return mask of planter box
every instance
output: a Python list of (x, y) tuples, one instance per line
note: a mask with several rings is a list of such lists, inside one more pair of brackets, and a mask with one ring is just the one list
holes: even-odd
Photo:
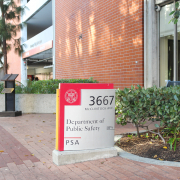
[[(55, 113), (56, 111), (56, 94), (17, 94), (15, 95), (16, 101), (16, 111), (22, 111), (22, 113)], [(5, 111), (5, 96), (4, 94), (0, 94), (0, 112)]]

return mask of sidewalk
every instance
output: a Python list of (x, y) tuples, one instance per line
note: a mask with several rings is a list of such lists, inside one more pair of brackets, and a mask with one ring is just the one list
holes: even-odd
[[(122, 179), (127, 180), (156, 179), (162, 180), (165, 179), (180, 179), (180, 168), (174, 167), (160, 166), (142, 163), (118, 157), (85, 162), (62, 166), (57, 166), (52, 163), (52, 152), (55, 146), (55, 122), (56, 114), (25, 114), (21, 117), (11, 118), (0, 118), (0, 180), (37, 180), (63, 180), (78, 179), (88, 180), (92, 179), (103, 180), (107, 179), (111, 180)], [(120, 125), (116, 125), (115, 134), (136, 131), (135, 127), (129, 124), (129, 125), (122, 127)]]

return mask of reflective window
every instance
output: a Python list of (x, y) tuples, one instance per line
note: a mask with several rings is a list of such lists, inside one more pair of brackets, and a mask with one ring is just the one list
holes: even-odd
[(169, 4), (163, 7), (162, 8), (160, 12), (160, 86), (166, 86), (166, 81), (169, 80), (173, 80), (173, 69), (174, 43), (174, 24), (169, 22), (171, 18), (170, 15), (169, 17), (170, 12), (174, 10), (174, 4), (172, 3), (173, 4)]

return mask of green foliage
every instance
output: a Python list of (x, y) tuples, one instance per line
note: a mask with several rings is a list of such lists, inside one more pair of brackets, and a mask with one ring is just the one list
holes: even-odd
[[(154, 127), (158, 128), (158, 133), (160, 127), (165, 127), (166, 132), (174, 136), (168, 142), (172, 148), (173, 144), (176, 150), (176, 142), (180, 140), (178, 136), (180, 131), (180, 86), (170, 87), (164, 87), (160, 88), (154, 87), (146, 89), (142, 88), (139, 86), (136, 88), (132, 86), (131, 88), (126, 88), (123, 90), (118, 89), (116, 92), (116, 112), (118, 117), (116, 122), (124, 126), (128, 123), (133, 123), (137, 127), (142, 126), (145, 121), (160, 121), (160, 126), (156, 123)], [(161, 138), (163, 137), (159, 134), (158, 134)], [(137, 132), (138, 134), (138, 127)]]
[(172, 135), (172, 139), (171, 137), (168, 142), (170, 144), (170, 148), (172, 151), (172, 147), (174, 144), (174, 152), (176, 149), (176, 144), (179, 139), (178, 137), (180, 128), (180, 86), (174, 86), (176, 87), (165, 88), (161, 91), (164, 95), (163, 103), (162, 101), (160, 107), (161, 107), (161, 111), (163, 112), (161, 117), (164, 124), (166, 128), (165, 129), (167, 133)]
[(178, 20), (180, 16), (180, 7), (179, 9), (180, 5), (179, 2), (176, 2), (175, 5), (176, 10), (173, 11), (168, 15), (172, 16), (171, 21), (170, 19), (169, 23), (172, 22), (175, 24), (177, 24)]
[(133, 138), (133, 134), (129, 134), (131, 135), (127, 135), (128, 137), (132, 139)]
[(4, 88), (4, 83), (0, 83), (0, 94), (1, 92)]
[(56, 89), (58, 89), (59, 85), (59, 83), (98, 83), (98, 81), (94, 80), (91, 78), (89, 79), (62, 79), (46, 80), (32, 81), (28, 80), (27, 82), (27, 86), (22, 85), (20, 82), (16, 81), (16, 86), (15, 93), (18, 94), (56, 94)]
[(131, 88), (126, 88), (123, 90), (118, 89), (116, 92), (116, 106), (115, 110), (118, 115), (117, 122), (118, 124), (125, 125), (128, 123), (132, 123), (136, 126), (137, 130), (137, 134), (139, 138), (140, 137), (138, 129), (139, 126), (143, 125), (145, 121), (150, 121), (159, 120), (157, 115), (155, 119), (155, 107), (159, 105), (159, 101), (154, 98), (156, 89), (158, 89), (156, 87), (148, 88), (150, 89), (145, 89), (141, 87), (138, 85), (136, 89), (133, 85)]
[(15, 48), (15, 52), (19, 54), (19, 55), (23, 52), (23, 48), (21, 45), (21, 41), (20, 43), (21, 38), (17, 38), (17, 32), (22, 28), (22, 24), (19, 23), (21, 14), (24, 12), (24, 8), (20, 6), (17, 6), (15, 0), (0, 0), (0, 63), (3, 64), (2, 59), (3, 57), (4, 59), (4, 72), (7, 73), (7, 52), (13, 47)]
[(157, 135), (156, 134), (155, 139), (158, 139), (160, 137)]

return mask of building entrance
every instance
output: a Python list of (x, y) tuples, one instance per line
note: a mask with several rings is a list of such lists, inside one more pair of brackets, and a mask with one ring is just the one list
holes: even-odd
[(53, 68), (52, 53), (52, 49), (50, 49), (45, 51), (44, 51), (40, 53), (34, 55), (26, 58), (25, 60), (26, 64), (27, 72), (27, 79), (34, 80), (46, 80), (53, 79)]

